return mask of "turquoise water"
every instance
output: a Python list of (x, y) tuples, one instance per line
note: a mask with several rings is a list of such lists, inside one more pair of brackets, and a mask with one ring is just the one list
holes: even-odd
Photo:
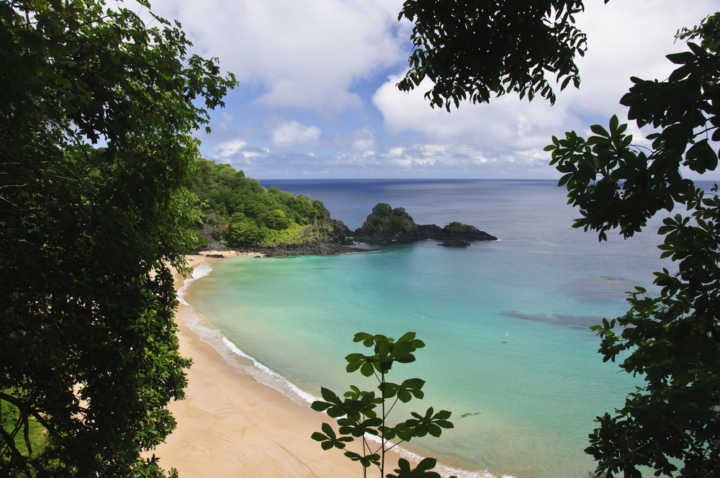
[[(412, 442), (410, 448), (459, 467), (518, 477), (585, 477), (594, 464), (583, 452), (594, 417), (621, 405), (625, 395), (637, 383), (614, 364), (603, 364), (597, 351), (599, 340), (587, 330), (602, 317), (614, 317), (625, 312), (624, 292), (636, 285), (649, 286), (650, 272), (658, 267), (652, 236), (628, 241), (615, 240), (599, 246), (593, 236), (568, 228), (574, 212), (564, 206), (563, 193), (549, 183), (532, 183), (531, 194), (522, 186), (479, 183), (474, 188), (497, 188), (493, 201), (466, 201), (466, 208), (456, 207), (453, 218), (472, 222), (503, 239), (497, 242), (476, 243), (466, 249), (446, 249), (429, 240), (412, 246), (387, 248), (375, 253), (271, 259), (235, 258), (216, 263), (211, 274), (193, 284), (188, 297), (194, 307), (239, 348), (310, 393), (319, 395), (320, 385), (340, 391), (350, 383), (363, 384), (359, 375), (347, 376), (344, 371), (344, 355), (362, 348), (352, 342), (353, 333), (361, 331), (397, 336), (411, 329), (428, 344), (411, 365), (400, 365), (395, 372), (399, 380), (414, 376), (426, 379), (426, 398), (410, 408), (423, 410), (430, 405), (452, 411), (456, 428), (436, 439)], [(402, 183), (399, 195), (406, 194), (410, 212), (422, 202), (418, 191), (442, 190), (442, 184), (418, 185), (414, 195), (407, 193), (408, 184)], [(467, 199), (470, 185), (446, 183), (448, 191), (460, 189)], [(474, 215), (486, 217), (485, 224), (473, 219)], [(432, 218), (432, 207), (427, 206), (424, 213)]]

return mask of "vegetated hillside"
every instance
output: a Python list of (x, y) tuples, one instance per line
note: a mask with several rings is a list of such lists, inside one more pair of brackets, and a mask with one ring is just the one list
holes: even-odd
[(342, 243), (347, 229), (341, 222), (332, 220), (328, 211), (322, 202), (302, 195), (295, 195), (274, 187), (266, 189), (256, 180), (245, 177), (244, 173), (227, 164), (218, 164), (205, 159), (199, 161), (191, 189), (198, 196), (204, 217), (200, 232), (201, 238), (200, 248), (215, 248), (225, 246), (233, 248), (257, 248), (314, 243)]
[(261, 251), (269, 255), (330, 254), (348, 251), (354, 240), (372, 244), (382, 244), (430, 239), (444, 241), (441, 245), (456, 247), (466, 247), (472, 241), (492, 240), (496, 238), (472, 226), (454, 222), (443, 228), (436, 225), (417, 225), (403, 207), (394, 209), (386, 203), (377, 204), (361, 228), (351, 232), (341, 221), (331, 219), (330, 214), (322, 202), (303, 195), (297, 195), (272, 187), (266, 189), (256, 180), (246, 177), (242, 171), (238, 171), (228, 164), (217, 164), (208, 160), (200, 159), (190, 188), (199, 198), (202, 217), (199, 227), (200, 239), (197, 249), (220, 249), (229, 248)]

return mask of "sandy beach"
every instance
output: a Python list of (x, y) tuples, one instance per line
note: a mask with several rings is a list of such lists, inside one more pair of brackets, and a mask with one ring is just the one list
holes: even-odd
[[(176, 467), (182, 477), (326, 477), (330, 478), (362, 476), (361, 466), (349, 460), (337, 449), (325, 452), (310, 436), (314, 431), (319, 431), (323, 421), (332, 422), (328, 417), (313, 411), (306, 404), (299, 404), (228, 363), (217, 351), (192, 331), (186, 323), (193, 311), (189, 306), (180, 304), (176, 317), (179, 330), (180, 353), (194, 362), (187, 372), (188, 382), (185, 400), (171, 403), (169, 407), (178, 424), (176, 429), (155, 452), (164, 468)], [(214, 262), (220, 259), (203, 256), (188, 256), (188, 263), (192, 268), (203, 262)], [(397, 462), (398, 456), (393, 454), (389, 461), (389, 472)], [(182, 286), (184, 279), (176, 275), (176, 289)]]

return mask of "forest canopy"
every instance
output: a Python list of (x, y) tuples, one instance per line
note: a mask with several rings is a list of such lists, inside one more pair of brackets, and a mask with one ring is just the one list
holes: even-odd
[(203, 215), (204, 231), (216, 240), (221, 240), (230, 247), (268, 246), (306, 241), (318, 236), (312, 226), (321, 226), (330, 220), (330, 214), (322, 202), (302, 195), (297, 195), (281, 190), (276, 187), (265, 188), (256, 180), (245, 177), (244, 173), (227, 164), (217, 164), (211, 161), (200, 159), (197, 164), (195, 173), (192, 180), (191, 190), (197, 195)]
[(200, 219), (187, 188), (198, 155), (195, 131), (208, 123), (208, 110), (222, 105), (222, 98), (235, 83), (234, 76), (221, 74), (217, 61), (188, 54), (190, 44), (180, 27), (155, 16), (156, 26), (148, 27), (136, 13), (118, 4), (92, 0), (52, 1), (14, 0), (0, 2), (0, 245), (2, 319), (0, 323), (0, 476), (164, 476), (152, 451), (176, 426), (166, 407), (170, 400), (182, 398), (188, 360), (180, 356), (173, 317), (177, 301), (170, 267), (183, 268), (183, 253), (193, 246), (192, 227)]

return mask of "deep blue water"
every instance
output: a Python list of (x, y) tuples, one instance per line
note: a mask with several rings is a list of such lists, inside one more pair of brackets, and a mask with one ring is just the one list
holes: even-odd
[(380, 253), (282, 259), (232, 259), (214, 265), (214, 272), (193, 286), (191, 298), (195, 307), (235, 345), (308, 392), (318, 395), (320, 385), (338, 389), (356, 381), (344, 373), (344, 355), (358, 348), (350, 342), (354, 332), (361, 330), (397, 336), (410, 329), (428, 343), (414, 364), (397, 371), (399, 380), (416, 375), (427, 379), (425, 404), (454, 410), (456, 428), (439, 439), (413, 442), (410, 447), (462, 467), (525, 478), (540, 477), (566, 478), (586, 476), (594, 464), (583, 452), (594, 417), (621, 405), (624, 397), (639, 381), (622, 373), (615, 364), (603, 364), (597, 349), (600, 340), (587, 329), (603, 317), (615, 317), (626, 311), (625, 292), (638, 284), (651, 289), (652, 272), (661, 268), (655, 232), (660, 220), (652, 220), (647, 232), (628, 240), (615, 236), (600, 244), (594, 234), (570, 228), (577, 213), (566, 205), (565, 192), (550, 181), (418, 180), (276, 180), (261, 183), (322, 200), (333, 216), (357, 228), (378, 201), (405, 208), (417, 222), (443, 225), (456, 219), (496, 235), (501, 241), (475, 243), (467, 249), (446, 249), (431, 241), (385, 249)]

